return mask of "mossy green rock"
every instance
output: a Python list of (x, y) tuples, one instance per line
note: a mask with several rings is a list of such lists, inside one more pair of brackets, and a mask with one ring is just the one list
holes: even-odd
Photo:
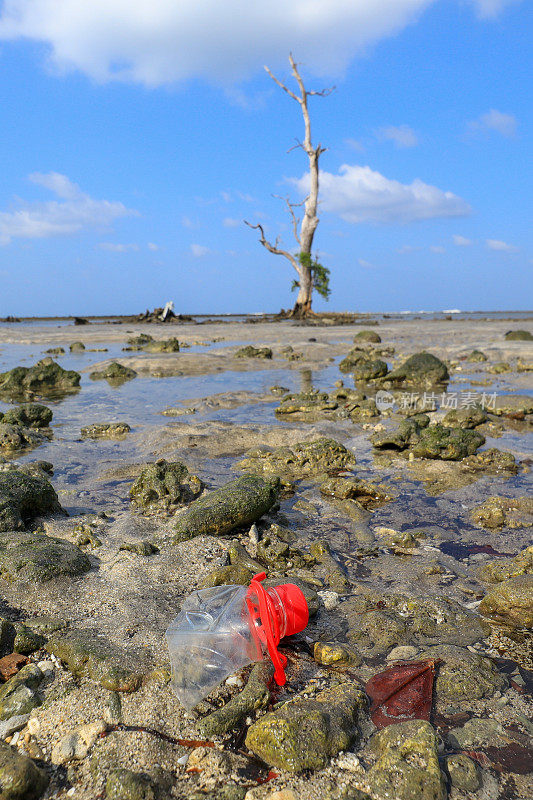
[(19, 753), (4, 742), (0, 740), (0, 800), (38, 800), (47, 788), (49, 780), (45, 771), (41, 769), (29, 758)]
[(44, 582), (60, 576), (76, 576), (88, 571), (91, 566), (90, 560), (76, 545), (64, 540), (38, 533), (19, 531), (0, 532), (0, 575), (10, 580), (25, 580), (35, 582)]
[(425, 659), (442, 660), (438, 667), (434, 690), (437, 701), (442, 700), (455, 702), (476, 700), (486, 697), (490, 697), (497, 691), (501, 691), (507, 688), (508, 682), (505, 676), (501, 674), (490, 659), (472, 652), (464, 648), (450, 645), (438, 645), (427, 649), (416, 656), (416, 661)]
[(508, 341), (533, 341), (533, 334), (527, 330), (517, 329), (519, 330), (508, 331), (505, 335), (505, 339)]
[(450, 755), (446, 759), (446, 768), (452, 787), (466, 793), (475, 792), (481, 787), (481, 781), (478, 768), (475, 762), (467, 756), (463, 754)]
[(77, 353), (84, 352), (86, 348), (85, 347), (85, 346), (82, 342), (79, 341), (72, 343), (69, 345), (69, 349), (71, 353)]
[(473, 521), (477, 524), (488, 529), (500, 528), (504, 526), (511, 528), (533, 527), (533, 497), (510, 498), (495, 496), (488, 498), (484, 503), (472, 509), (471, 514)]
[(467, 356), (466, 361), (476, 363), (485, 362), (489, 359), (483, 352), (475, 349)]
[(324, 437), (308, 442), (302, 442), (291, 446), (281, 447), (271, 450), (264, 448), (258, 448), (248, 452), (245, 458), (237, 464), (239, 468), (259, 473), (271, 473), (297, 477), (321, 475), (353, 467), (356, 462), (355, 455), (344, 446), (333, 439)]
[(55, 635), (46, 643), (46, 650), (54, 655), (67, 665), (70, 670), (77, 676), (86, 676), (100, 683), (103, 687), (112, 691), (125, 692), (131, 692), (137, 690), (141, 683), (144, 673), (132, 655), (100, 636), (94, 630), (69, 630)]
[(373, 359), (371, 360), (360, 360), (353, 368), (354, 381), (366, 381), (373, 380), (384, 377), (388, 371), (387, 363), (379, 359)]
[[(452, 645), (468, 646), (481, 639), (486, 632), (478, 615), (466, 609), (454, 601), (446, 598), (429, 596), (413, 597), (403, 594), (381, 594), (377, 591), (353, 595), (344, 601), (341, 608), (347, 624), (347, 640), (369, 657), (384, 656), (396, 645), (414, 645), (421, 646), (436, 645), (443, 642)], [(462, 653), (470, 653), (457, 648)]]
[(23, 468), (12, 468), (0, 472), (0, 531), (17, 530), (24, 528), (25, 522), (38, 516), (59, 513), (63, 511), (53, 486), (46, 478), (33, 472), (30, 475), (28, 470)]
[(353, 339), (354, 342), (360, 342), (381, 343), (382, 339), (375, 331), (366, 330), (362, 330), (356, 334)]
[(270, 699), (269, 685), (273, 679), (274, 667), (268, 662), (261, 662), (254, 665), (244, 689), (221, 708), (216, 710), (200, 721), (199, 726), (202, 735), (209, 737), (219, 736), (241, 725), (249, 715), (254, 713), (258, 709), (267, 706)]
[(529, 546), (514, 557), (510, 558), (499, 558), (482, 565), (478, 572), (478, 576), (479, 580), (489, 583), (498, 583), (522, 575), (529, 575), (533, 574), (533, 546)]
[(28, 655), (42, 648), (46, 642), (46, 638), (38, 632), (22, 623), (17, 622), (13, 623), (15, 635), (13, 645), (14, 652)]
[(48, 427), (53, 417), (53, 413), (51, 409), (39, 403), (25, 403), (10, 409), (4, 414), (2, 422), (32, 428), (39, 428)]
[(121, 439), (132, 430), (127, 423), (121, 422), (117, 423), (95, 423), (81, 428), (81, 435), (84, 438), (99, 439)]
[(295, 414), (325, 412), (332, 411), (338, 408), (338, 402), (332, 401), (327, 393), (310, 390), (312, 391), (285, 395), (280, 404), (275, 410), (276, 415), (281, 416)]
[(382, 432), (377, 432), (372, 435), (370, 440), (374, 447), (381, 449), (390, 449), (403, 450), (419, 441), (421, 431), (429, 425), (429, 417), (425, 414), (418, 414), (401, 421), (396, 429)]
[(0, 396), (11, 399), (30, 399), (36, 395), (57, 398), (79, 391), (80, 373), (70, 370), (64, 370), (48, 356), (29, 368), (25, 367), (17, 367), (5, 373), (0, 373)]
[(143, 468), (139, 476), (130, 489), (130, 498), (135, 505), (145, 509), (156, 506), (167, 508), (171, 505), (184, 505), (190, 503), (198, 497), (204, 488), (203, 482), (196, 476), (190, 474), (186, 466), (180, 462), (168, 462), (163, 459)]
[(503, 581), (490, 589), (483, 599), (479, 607), (480, 613), (496, 622), (522, 628), (533, 629), (533, 574), (523, 574)]
[(235, 356), (237, 358), (249, 358), (272, 359), (273, 354), (271, 349), (267, 347), (257, 348), (251, 345), (243, 347), (236, 351)]
[(128, 769), (120, 768), (116, 768), (110, 771), (106, 784), (106, 800), (155, 800), (156, 795), (152, 781), (148, 776), (142, 773), (136, 773)]
[(192, 503), (187, 509), (180, 513), (176, 522), (174, 540), (178, 542), (200, 535), (219, 535), (228, 533), (238, 527), (251, 524), (269, 511), (277, 501), (279, 490), (279, 479), (275, 478), (267, 480), (254, 475), (245, 475), (205, 495)]
[(320, 490), (321, 494), (342, 500), (350, 499), (355, 500), (365, 508), (373, 509), (393, 499), (392, 495), (387, 492), (385, 488), (374, 482), (354, 477), (355, 478), (331, 478), (320, 485)]
[(477, 449), (485, 443), (485, 437), (477, 431), (464, 428), (453, 428), (438, 424), (434, 424), (420, 431), (418, 442), (414, 443), (409, 449), (415, 457), (446, 460), (459, 460), (475, 453)]
[(8, 454), (21, 450), (31, 449), (42, 444), (47, 439), (41, 433), (33, 429), (23, 427), (17, 424), (9, 424), (2, 421), (0, 424), (0, 450)]
[(142, 349), (148, 352), (155, 353), (165, 353), (180, 352), (180, 346), (177, 338), (171, 338), (167, 340), (150, 341), (146, 343)]
[(349, 351), (347, 355), (339, 363), (339, 370), (343, 373), (351, 373), (359, 363), (367, 360), (368, 354), (366, 350), (356, 347)]
[(113, 385), (117, 386), (136, 377), (138, 373), (134, 370), (114, 361), (102, 370), (91, 372), (89, 376), (92, 380), (106, 379), (113, 387)]
[(447, 412), (443, 420), (444, 424), (448, 426), (472, 429), (487, 421), (487, 413), (480, 407), (475, 406), (457, 409), (452, 409)]
[(35, 691), (45, 676), (36, 664), (27, 664), (15, 675), (0, 687), (0, 719), (5, 720), (18, 715), (28, 714), (35, 708), (41, 705), (41, 700)]
[(421, 352), (411, 356), (400, 366), (389, 373), (384, 380), (397, 384), (411, 384), (424, 387), (428, 387), (448, 381), (449, 377), (448, 369), (444, 363), (434, 355), (427, 352)]
[(250, 727), (246, 739), (246, 746), (271, 766), (293, 772), (300, 772), (307, 769), (321, 769), (327, 766), (330, 758), (350, 746), (356, 737), (358, 716), (366, 706), (366, 696), (349, 681), (318, 693), (314, 699), (299, 699), (286, 703), (280, 708), (263, 716)]
[(430, 723), (422, 720), (414, 720), (391, 725), (373, 736), (370, 745), (371, 749), (378, 754), (378, 760), (367, 774), (367, 781), (374, 798), (381, 800), (446, 800), (447, 795), (444, 779), (439, 766), (436, 734)]

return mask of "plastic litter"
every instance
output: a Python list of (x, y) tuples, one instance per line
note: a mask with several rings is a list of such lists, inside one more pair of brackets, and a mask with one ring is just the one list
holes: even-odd
[(275, 668), (274, 679), (279, 686), (286, 683), (285, 669), (287, 659), (277, 649), (281, 639), (304, 630), (309, 620), (308, 606), (301, 589), (293, 584), (283, 584), (266, 590), (261, 583), (267, 576), (264, 572), (253, 577), (249, 586), (224, 585), (193, 592), (184, 602), (180, 613), (167, 629), (166, 634), (172, 670), (172, 685), (182, 705), (189, 711), (229, 676), (253, 662), (270, 658)]

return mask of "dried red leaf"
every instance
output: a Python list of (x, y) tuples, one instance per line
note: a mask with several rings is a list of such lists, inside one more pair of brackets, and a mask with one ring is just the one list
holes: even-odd
[(372, 720), (378, 729), (403, 721), (415, 719), (421, 719), (429, 721), (432, 705), (432, 697), (435, 666), (440, 662), (433, 660), (428, 660), (419, 662), (402, 662), (372, 677), (365, 686), (365, 691), (372, 701), (370, 711)]
[(6, 681), (17, 673), (24, 665), (28, 663), (28, 658), (21, 654), (15, 652), (0, 658), (0, 678), (4, 681)]

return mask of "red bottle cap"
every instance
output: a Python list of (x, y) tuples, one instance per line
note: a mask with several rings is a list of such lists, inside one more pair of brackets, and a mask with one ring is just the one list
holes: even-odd
[(266, 577), (266, 572), (255, 575), (247, 592), (246, 601), (251, 620), (251, 631), (258, 644), (263, 644), (267, 649), (275, 668), (274, 678), (279, 686), (284, 685), (286, 681), (284, 669), (287, 659), (276, 649), (282, 637), (292, 635), (301, 631), (307, 626), (309, 619), (309, 611), (305, 597), (300, 588), (293, 584), (284, 584), (265, 590), (261, 583)]

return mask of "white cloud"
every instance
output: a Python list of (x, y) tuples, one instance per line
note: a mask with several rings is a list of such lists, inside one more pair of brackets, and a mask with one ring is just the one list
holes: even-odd
[(34, 183), (56, 194), (60, 200), (38, 201), (32, 202), (20, 201), (14, 210), (0, 212), (0, 244), (6, 245), (14, 238), (32, 239), (74, 234), (80, 231), (92, 228), (106, 228), (116, 219), (139, 213), (127, 208), (121, 203), (94, 199), (85, 193), (64, 174), (52, 173), (34, 173), (28, 177)]
[(509, 5), (516, 2), (520, 2), (520, 0), (473, 0), (475, 6), (479, 17), (482, 18), (495, 18)]
[(515, 137), (517, 126), (517, 120), (513, 115), (501, 112), (495, 109), (491, 109), (488, 113), (482, 114), (479, 118), (468, 123), (468, 130), (472, 133), (486, 133), (494, 131), (508, 138)]
[(365, 152), (365, 147), (362, 142), (353, 138), (348, 138), (344, 140), (344, 141), (347, 146), (354, 150), (358, 152)]
[(436, 0), (325, 0), (272, 0), (268, 3), (236, 0), (136, 0), (4, 0), (0, 21), (0, 38), (10, 40), (23, 38), (48, 45), (52, 66), (64, 70), (78, 69), (99, 81), (131, 80), (152, 86), (199, 77), (220, 83), (248, 77), (265, 63), (276, 69), (287, 66), (287, 54), (291, 51), (311, 70), (321, 75), (342, 73), (353, 57), (381, 39), (395, 34), (417, 19), (422, 11)]
[(223, 223), (224, 227), (232, 228), (236, 228), (238, 227), (242, 224), (242, 220), (228, 217), (224, 218)]
[(415, 131), (409, 125), (402, 125), (400, 126), (390, 126), (384, 127), (378, 130), (377, 135), (379, 139), (384, 140), (392, 141), (396, 147), (401, 149), (414, 147), (420, 142)]
[(129, 244), (125, 244), (109, 242), (103, 242), (98, 244), (98, 247), (103, 250), (121, 253), (131, 251), (139, 251), (139, 246), (133, 243)]
[[(353, 166), (345, 164), (341, 166), (337, 175), (326, 172), (321, 172), (321, 205), (324, 210), (336, 214), (346, 221), (352, 223), (370, 222), (389, 223), (403, 223), (432, 218), (465, 216), (470, 213), (470, 207), (464, 200), (452, 193), (427, 184), (418, 179), (407, 185), (387, 178), (367, 166)], [(307, 194), (309, 179), (308, 173), (298, 179), (290, 179), (303, 195)]]
[(148, 242), (147, 246), (150, 251), (157, 251), (160, 249), (158, 245), (157, 244), (152, 242)]
[(420, 247), (407, 244), (405, 245), (400, 246), (402, 247), (397, 248), (396, 252), (399, 254), (406, 254), (419, 251), (423, 248)]
[(192, 255), (196, 258), (200, 258), (205, 256), (211, 253), (210, 248), (197, 244), (191, 244), (190, 248)]
[(494, 251), (497, 251), (511, 253), (518, 252), (518, 248), (501, 240), (486, 239), (486, 243), (488, 248)]
[(472, 240), (469, 239), (461, 235), (453, 235), (453, 241), (456, 246), (468, 246), (472, 245)]
[(372, 270), (376, 268), (372, 263), (364, 259), (359, 258), (358, 261), (359, 266), (365, 269), (367, 269)]
[(444, 247), (440, 246), (430, 246), (429, 248), (430, 252), (437, 254), (444, 254), (446, 251)]

